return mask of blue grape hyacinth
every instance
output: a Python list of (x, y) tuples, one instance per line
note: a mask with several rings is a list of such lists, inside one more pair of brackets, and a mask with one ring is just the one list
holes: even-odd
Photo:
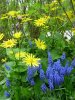
[(61, 57), (61, 59), (62, 61), (66, 59), (66, 55), (64, 51)]
[(42, 65), (40, 63), (38, 67), (37, 66), (37, 70), (40, 74), (40, 69), (42, 69)]
[(54, 82), (53, 80), (54, 85), (58, 85), (59, 87), (60, 83), (61, 85), (62, 79), (58, 72), (56, 70), (54, 74), (54, 80), (53, 78)]
[(7, 77), (6, 82), (6, 86), (9, 87), (10, 87), (10, 81)]
[(53, 81), (52, 81), (49, 79), (48, 78), (49, 89), (52, 90), (54, 89)]
[(71, 63), (71, 66), (74, 67), (75, 67), (75, 57)]
[(40, 78), (41, 80), (45, 79), (45, 74), (43, 69), (40, 69)]
[(6, 97), (10, 97), (10, 93), (7, 91), (5, 91), (4, 94)]
[(52, 65), (53, 61), (50, 53), (48, 50), (48, 64), (51, 65)]
[(46, 78), (49, 79), (49, 77), (52, 81), (53, 77), (54, 71), (52, 67), (48, 67), (46, 71)]
[(41, 90), (45, 93), (47, 89), (47, 88), (51, 90), (55, 89), (56, 87), (61, 85), (64, 81), (64, 77), (67, 76), (69, 76), (74, 68), (75, 64), (75, 59), (73, 60), (71, 64), (70, 63), (68, 60), (67, 62), (66, 55), (64, 52), (61, 57), (55, 61), (53, 61), (51, 55), (49, 51), (48, 52), (48, 66), (46, 70), (44, 72), (43, 67), (41, 64), (36, 68), (34, 67), (29, 67), (27, 71), (27, 75), (28, 81), (33, 87), (35, 84), (36, 78), (34, 82), (34, 76), (35, 72), (37, 72), (37, 76), (39, 76), (41, 81), (44, 83), (41, 85)]
[(4, 67), (5, 65), (6, 70), (10, 71), (10, 66), (9, 66), (5, 64)]
[(41, 90), (45, 93), (46, 93), (47, 87), (45, 83), (44, 82), (41, 86)]
[(32, 79), (34, 76), (35, 70), (36, 72), (35, 67), (28, 67), (27, 74), (27, 76), (28, 80)]
[(70, 75), (73, 69), (71, 66), (67, 68), (66, 73), (68, 75)]
[[(49, 60), (50, 58), (53, 59), (50, 57), (50, 54), (48, 54), (49, 55), (48, 57), (48, 66), (46, 71), (46, 78), (48, 80), (48, 83), (50, 90), (53, 90), (55, 86), (60, 86), (64, 82), (64, 77), (65, 77), (65, 75), (70, 75), (73, 69), (72, 66), (69, 66), (69, 62), (68, 61), (66, 62), (65, 66), (62, 65), (62, 61), (65, 60), (66, 57), (65, 53), (63, 53), (60, 59), (57, 59), (57, 61), (54, 62), (53, 61)], [(72, 64), (74, 66), (74, 60)], [(62, 60), (61, 60), (62, 59)], [(52, 63), (53, 62), (53, 63)]]
[(34, 75), (37, 70), (37, 68), (35, 67), (28, 67), (27, 74), (27, 79), (26, 77), (27, 80), (32, 86), (35, 85), (34, 79)]
[(52, 66), (54, 70), (58, 71), (58, 73), (61, 69), (61, 63), (59, 58), (56, 62), (54, 62), (53, 66)]
[(33, 87), (35, 84), (34, 80), (33, 78), (30, 82), (30, 83)]

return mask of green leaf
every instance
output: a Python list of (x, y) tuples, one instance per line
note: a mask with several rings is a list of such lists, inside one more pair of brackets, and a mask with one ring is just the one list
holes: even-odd
[(17, 48), (11, 49), (12, 48), (7, 48), (6, 51), (7, 55), (11, 60), (15, 60), (15, 53), (16, 53), (20, 51), (24, 51), (26, 50), (22, 48), (22, 49)]
[(5, 96), (1, 96), (0, 94), (0, 100), (11, 100), (11, 98), (6, 98)]
[(6, 65), (12, 68), (12, 67), (16, 65), (16, 62), (14, 61), (9, 61), (11, 62), (6, 62), (5, 65)]
[(2, 79), (4, 80), (0, 81), (0, 85), (4, 84), (6, 80), (7, 79)]
[(24, 88), (23, 86), (21, 89), (21, 92), (22, 96), (28, 100), (30, 98), (32, 98), (32, 91), (31, 93), (32, 89), (33, 88), (28, 87)]
[(28, 67), (24, 66), (26, 67), (20, 66), (16, 66), (18, 67), (13, 69), (15, 70), (12, 71), (19, 72), (25, 72), (26, 71)]
[(60, 56), (57, 51), (53, 50), (51, 52), (52, 59), (55, 60), (59, 58), (60, 58)]
[(17, 65), (13, 70), (13, 71), (18, 72), (25, 72), (28, 68), (28, 66), (27, 66), (23, 63), (19, 61), (17, 64)]
[(42, 99), (40, 100), (60, 100), (52, 96), (50, 97), (42, 97)]
[(41, 94), (42, 90), (41, 92), (41, 87), (42, 81), (38, 79), (40, 78), (36, 77), (35, 81), (36, 83), (33, 88), (34, 95), (39, 98)]
[(47, 58), (42, 58), (42, 63), (41, 61), (42, 65), (42, 68), (46, 71), (48, 64)]

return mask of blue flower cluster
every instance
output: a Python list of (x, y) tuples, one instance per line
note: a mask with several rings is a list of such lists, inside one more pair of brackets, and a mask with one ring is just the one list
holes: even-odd
[(10, 97), (10, 93), (7, 91), (5, 91), (4, 94), (6, 97)]
[(4, 65), (6, 70), (9, 71), (10, 71), (10, 66), (9, 66), (5, 64), (6, 65)]
[(10, 85), (10, 81), (7, 77), (6, 81), (6, 85), (9, 89)]
[(35, 84), (34, 77), (35, 71), (36, 73), (37, 68), (33, 67), (28, 67), (27, 74), (27, 80), (33, 87)]
[[(4, 94), (6, 97), (10, 97), (10, 93), (8, 92), (8, 88), (9, 90), (11, 83), (10, 85), (10, 81), (7, 77), (6, 80), (6, 85), (7, 89), (4, 93)], [(9, 71), (10, 71), (10, 67), (6, 65), (5, 66), (6, 70)]]
[(10, 86), (10, 81), (7, 77), (6, 80), (6, 85), (7, 89), (4, 93), (4, 94), (6, 97), (10, 97), (10, 92), (9, 94), (8, 90)]
[[(39, 67), (35, 68), (33, 67), (29, 67), (27, 73), (28, 77), (27, 75), (28, 82), (32, 85), (36, 84), (35, 83), (34, 80), (34, 76), (36, 72), (37, 71), (39, 75), (40, 80), (44, 83), (41, 85), (41, 88), (44, 93), (45, 91), (46, 93), (47, 88), (50, 88), (48, 89), (53, 90), (56, 86), (60, 86), (64, 81), (64, 78), (66, 74), (67, 76), (70, 75), (70, 74), (75, 66), (75, 58), (70, 65), (69, 61), (66, 60), (66, 55), (64, 52), (62, 55), (59, 59), (56, 60), (58, 61), (53, 62), (50, 52), (48, 50), (48, 66), (46, 72), (42, 69), (42, 65), (40, 63)], [(65, 61), (66, 61), (65, 65), (61, 64)], [(47, 87), (46, 85), (47, 83)]]
[(45, 83), (44, 82), (41, 86), (42, 91), (45, 92), (46, 92), (47, 87)]

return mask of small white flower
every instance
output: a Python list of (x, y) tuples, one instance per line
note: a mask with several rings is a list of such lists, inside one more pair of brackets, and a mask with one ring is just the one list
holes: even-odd
[(73, 34), (70, 30), (66, 30), (64, 34), (64, 37), (68, 38), (65, 40), (69, 41), (73, 35)]
[(51, 35), (51, 33), (49, 32), (47, 32), (46, 37), (52, 36)]

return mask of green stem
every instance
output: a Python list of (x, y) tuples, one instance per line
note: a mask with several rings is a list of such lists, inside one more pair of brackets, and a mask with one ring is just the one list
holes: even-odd
[(67, 18), (73, 27), (73, 25), (71, 21), (66, 12), (64, 7), (62, 5), (60, 1), (61, 0), (57, 0), (59, 4), (62, 8), (64, 12), (65, 13)]
[(70, 4), (74, 14), (75, 16), (75, 11), (74, 7), (73, 2), (74, 1), (70, 0)]
[[(20, 94), (19, 83), (17, 84), (18, 86), (17, 90), (18, 92), (17, 100), (20, 100), (19, 95), (20, 97)], [(15, 55), (13, 48), (12, 49), (15, 60), (17, 68), (18, 66), (18, 64), (16, 60)], [(19, 74), (18, 77), (19, 79)]]

